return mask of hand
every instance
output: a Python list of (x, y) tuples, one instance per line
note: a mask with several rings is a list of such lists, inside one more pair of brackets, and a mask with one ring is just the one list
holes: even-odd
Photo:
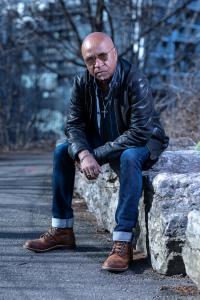
[(78, 156), (79, 156), (80, 162), (80, 167), (82, 171), (86, 177), (86, 178), (90, 180), (95, 179), (97, 178), (102, 171), (100, 166), (93, 156), (89, 151), (85, 150), (81, 152), (80, 152)]

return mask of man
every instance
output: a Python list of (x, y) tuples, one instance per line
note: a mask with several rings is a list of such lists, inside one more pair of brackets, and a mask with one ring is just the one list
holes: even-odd
[(53, 183), (53, 207), (52, 228), (38, 239), (27, 241), (23, 247), (38, 252), (42, 252), (57, 248), (66, 247), (75, 248), (75, 238), (73, 230), (73, 211), (71, 207), (74, 183), (75, 165), (79, 168), (89, 180), (98, 178), (101, 171), (101, 164), (109, 163), (118, 170), (120, 186), (118, 204), (115, 216), (116, 224), (113, 234), (113, 247), (102, 268), (111, 271), (123, 271), (127, 269), (132, 259), (132, 248), (131, 243), (133, 236), (132, 232), (137, 222), (138, 204), (142, 191), (142, 170), (148, 168), (156, 162), (160, 154), (168, 146), (168, 140), (154, 110), (151, 92), (147, 79), (137, 68), (126, 61), (118, 58), (116, 49), (110, 37), (102, 32), (95, 32), (88, 35), (84, 40), (82, 46), (82, 55), (87, 68), (84, 74), (75, 78), (70, 102), (70, 107), (66, 127), (67, 142), (56, 147), (54, 158)]

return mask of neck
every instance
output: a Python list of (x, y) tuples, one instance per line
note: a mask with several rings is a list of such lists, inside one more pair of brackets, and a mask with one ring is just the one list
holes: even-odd
[(109, 82), (110, 84), (111, 79), (107, 80), (101, 81), (98, 81), (98, 84), (101, 90), (104, 92), (108, 91), (109, 87)]

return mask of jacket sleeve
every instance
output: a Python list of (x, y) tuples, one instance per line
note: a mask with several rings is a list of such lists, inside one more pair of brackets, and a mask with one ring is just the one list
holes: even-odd
[(142, 146), (146, 145), (152, 134), (152, 128), (154, 109), (153, 105), (153, 101), (150, 87), (148, 82), (145, 76), (140, 71), (136, 70), (131, 70), (128, 76), (126, 84), (128, 88), (129, 112), (128, 129), (125, 131), (113, 141), (105, 143), (104, 145), (94, 149), (94, 153), (95, 157), (100, 164), (105, 163), (120, 156), (122, 151), (129, 148), (134, 147)]
[(72, 89), (69, 108), (65, 128), (65, 134), (69, 143), (68, 151), (70, 156), (74, 161), (77, 157), (78, 153), (82, 150), (87, 150), (91, 151), (91, 148), (87, 140), (86, 135), (86, 124), (84, 118), (84, 101), (83, 96), (84, 94), (83, 87), (81, 87), (81, 80), (79, 76), (75, 76), (74, 83)]

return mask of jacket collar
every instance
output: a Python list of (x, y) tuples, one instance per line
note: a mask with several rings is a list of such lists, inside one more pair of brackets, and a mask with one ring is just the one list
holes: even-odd
[[(119, 87), (120, 87), (122, 78), (124, 77), (122, 73), (123, 73), (122, 66), (121, 67), (121, 62), (118, 58), (118, 61), (115, 70), (114, 74), (113, 74), (111, 82), (109, 84), (109, 95), (114, 95), (114, 91), (115, 93), (117, 92)], [(87, 72), (87, 85), (88, 83), (90, 88), (93, 87), (94, 89), (94, 91), (97, 87), (96, 79), (92, 76), (90, 75), (88, 71)]]

